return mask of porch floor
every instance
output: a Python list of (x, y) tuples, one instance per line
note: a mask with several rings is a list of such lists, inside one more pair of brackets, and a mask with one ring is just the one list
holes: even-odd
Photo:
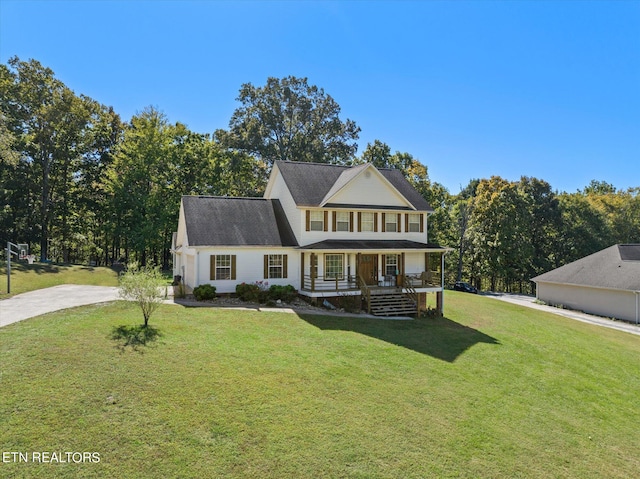
[[(352, 288), (342, 288), (338, 290), (332, 289), (312, 290), (308, 288), (302, 288), (299, 290), (299, 294), (310, 297), (327, 297), (359, 295), (362, 294), (362, 290), (355, 286)], [(400, 292), (405, 293), (409, 291), (405, 288), (393, 286), (370, 286), (369, 289), (371, 295), (382, 295)], [(413, 287), (413, 290), (418, 293), (438, 292), (444, 289), (440, 286), (421, 286), (419, 287)]]

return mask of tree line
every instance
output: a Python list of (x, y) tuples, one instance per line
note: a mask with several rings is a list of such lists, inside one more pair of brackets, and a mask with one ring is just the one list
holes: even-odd
[(43, 260), (108, 265), (121, 260), (170, 266), (171, 233), (176, 230), (181, 195), (262, 196), (274, 160), (310, 161), (346, 165), (368, 162), (378, 167), (398, 168), (434, 208), (429, 225), (429, 240), (454, 249), (447, 259), (447, 281), (468, 280), (483, 289), (531, 291), (529, 278), (618, 242), (640, 242), (640, 187), (620, 191), (612, 185), (594, 180), (581, 191), (557, 193), (544, 180), (525, 177), (513, 182), (497, 177), (473, 180), (457, 195), (429, 179), (427, 167), (409, 153), (393, 152), (381, 139), (367, 145), (359, 156), (356, 152), (360, 129), (354, 121), (340, 119), (340, 107), (331, 96), (301, 77), (269, 78), (263, 87), (242, 84), (228, 129), (208, 134), (194, 132), (181, 122), (171, 123), (161, 111), (149, 106), (125, 122), (112, 108), (84, 95), (78, 95), (56, 78), (54, 72), (33, 59), (24, 62), (15, 56), (0, 68), (0, 241), (25, 242)]

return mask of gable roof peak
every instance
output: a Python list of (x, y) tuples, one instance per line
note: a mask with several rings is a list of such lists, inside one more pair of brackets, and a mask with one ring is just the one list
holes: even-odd
[(318, 207), (323, 205), (343, 187), (350, 181), (370, 168), (374, 170), (375, 174), (409, 204), (408, 208), (419, 211), (433, 212), (433, 210), (428, 203), (416, 189), (409, 182), (399, 169), (378, 169), (371, 163), (349, 166), (320, 163), (277, 160), (275, 164), (295, 202), (298, 207)]
[(401, 198), (406, 205), (412, 209), (415, 209), (414, 205), (388, 180), (373, 164), (369, 163), (357, 165), (343, 171), (334, 184), (324, 197), (320, 205), (320, 206), (324, 206), (350, 183), (360, 176), (363, 172), (367, 176), (371, 176), (370, 172), (365, 173), (366, 170), (373, 169), (375, 173), (374, 174), (378, 176), (382, 183), (387, 185), (388, 188)]

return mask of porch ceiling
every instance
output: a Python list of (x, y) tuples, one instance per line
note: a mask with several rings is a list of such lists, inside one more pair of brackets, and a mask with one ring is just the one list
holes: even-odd
[(448, 249), (435, 244), (418, 242), (406, 240), (350, 240), (330, 239), (300, 247), (301, 250), (412, 250), (435, 251), (440, 251), (444, 252)]

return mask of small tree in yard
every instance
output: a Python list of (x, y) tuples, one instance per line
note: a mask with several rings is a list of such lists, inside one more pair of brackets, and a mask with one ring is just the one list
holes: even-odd
[(141, 309), (144, 317), (144, 327), (148, 327), (148, 321), (153, 313), (161, 303), (163, 299), (162, 287), (164, 280), (158, 268), (144, 267), (140, 267), (135, 263), (130, 265), (120, 278), (119, 293), (121, 298), (137, 302)]

